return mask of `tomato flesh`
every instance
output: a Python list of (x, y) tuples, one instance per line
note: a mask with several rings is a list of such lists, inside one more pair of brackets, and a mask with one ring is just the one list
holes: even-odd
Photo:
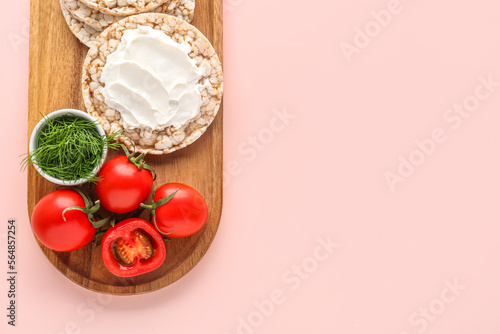
[(112, 246), (113, 250), (113, 254), (116, 260), (121, 264), (125, 266), (130, 266), (134, 264), (138, 260), (146, 260), (150, 258), (154, 255), (154, 249), (151, 241), (145, 233), (139, 229), (135, 229), (130, 234), (130, 238), (126, 239), (120, 237), (113, 241)]
[(131, 218), (123, 221), (108, 229), (103, 238), (101, 246), (101, 250), (103, 261), (107, 269), (113, 274), (120, 277), (130, 277), (140, 275), (156, 269), (164, 262), (166, 255), (166, 250), (164, 241), (159, 233), (151, 224), (144, 220), (139, 218)]

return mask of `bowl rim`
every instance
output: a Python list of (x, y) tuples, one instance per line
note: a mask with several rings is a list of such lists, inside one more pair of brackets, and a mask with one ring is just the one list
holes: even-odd
[[(95, 125), (96, 129), (101, 136), (105, 136), (106, 134), (102, 126), (95, 117), (83, 111), (70, 108), (64, 108), (52, 112), (44, 116), (36, 125), (31, 134), (29, 142), (29, 155), (36, 149), (36, 142), (41, 128), (45, 125), (47, 120), (57, 118), (69, 114), (92, 121)], [(69, 186), (74, 186), (83, 184), (89, 181), (85, 178), (68, 181), (59, 179), (46, 173), (35, 163), (32, 164), (39, 174), (47, 180), (58, 185)], [(101, 162), (96, 166), (90, 176), (97, 174), (107, 158), (107, 146), (105, 146)], [(36, 159), (33, 160), (36, 162)]]

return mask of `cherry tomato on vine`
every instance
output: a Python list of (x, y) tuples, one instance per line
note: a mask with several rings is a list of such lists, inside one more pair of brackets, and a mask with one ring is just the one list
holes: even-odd
[(103, 261), (108, 270), (113, 274), (120, 277), (131, 277), (146, 273), (156, 269), (164, 262), (166, 255), (166, 250), (163, 238), (153, 226), (144, 220), (139, 218), (131, 218), (123, 221), (111, 228), (104, 234), (101, 246), (101, 250)]
[(159, 187), (154, 191), (153, 198), (154, 203), (151, 205), (141, 205), (152, 210), (152, 221), (160, 233), (170, 238), (178, 238), (190, 236), (199, 231), (207, 221), (208, 215), (207, 205), (202, 195), (192, 187), (181, 183), (167, 183)]
[(36, 205), (33, 211), (31, 221), (33, 232), (41, 243), (52, 250), (64, 252), (76, 250), (88, 244), (93, 238), (96, 232), (96, 228), (105, 224), (107, 220), (94, 222), (93, 214), (99, 209), (99, 204), (93, 205), (83, 193), (69, 189), (58, 189), (44, 196)]
[(154, 171), (147, 165), (143, 161), (144, 153), (136, 158), (124, 148), (126, 155), (116, 157), (108, 161), (101, 169), (98, 175), (99, 180), (96, 185), (96, 189), (97, 195), (103, 207), (112, 212), (117, 213), (125, 213), (130, 212), (138, 208), (147, 199), (153, 188), (153, 175)]

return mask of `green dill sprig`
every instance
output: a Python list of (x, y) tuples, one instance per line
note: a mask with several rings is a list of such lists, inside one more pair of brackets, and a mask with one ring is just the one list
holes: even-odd
[(97, 175), (92, 175), (94, 170), (101, 162), (105, 148), (117, 149), (120, 144), (114, 141), (123, 134), (117, 132), (103, 136), (99, 134), (96, 128), (96, 123), (70, 114), (66, 114), (59, 117), (45, 120), (45, 124), (41, 127), (37, 141), (36, 149), (25, 157), (22, 162), (24, 168), (29, 164), (34, 164), (47, 174), (64, 181), (72, 181), (84, 178), (92, 182), (97, 182)]

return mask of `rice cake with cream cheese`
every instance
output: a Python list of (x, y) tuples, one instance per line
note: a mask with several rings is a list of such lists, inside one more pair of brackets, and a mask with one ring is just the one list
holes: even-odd
[[(83, 97), (88, 113), (97, 118), (107, 133), (119, 131), (124, 131), (124, 137), (119, 140), (131, 150), (135, 148), (137, 152), (159, 155), (173, 152), (194, 142), (204, 133), (215, 117), (220, 107), (223, 89), (223, 76), (221, 63), (212, 45), (198, 29), (182, 20), (170, 15), (151, 13), (147, 13), (128, 17), (114, 24), (103, 32), (95, 41), (89, 51), (84, 63), (82, 82)], [(117, 50), (126, 31), (140, 28), (141, 27), (149, 27), (161, 31), (171, 38), (174, 42), (189, 46), (190, 51), (187, 55), (195, 64), (202, 74), (199, 83), (203, 83), (200, 90), (201, 106), (196, 116), (178, 128), (170, 126), (162, 130), (154, 130), (142, 128), (130, 129), (124, 127), (124, 121), (120, 112), (107, 104), (103, 93), (105, 86), (101, 79), (103, 69), (109, 56)]]

